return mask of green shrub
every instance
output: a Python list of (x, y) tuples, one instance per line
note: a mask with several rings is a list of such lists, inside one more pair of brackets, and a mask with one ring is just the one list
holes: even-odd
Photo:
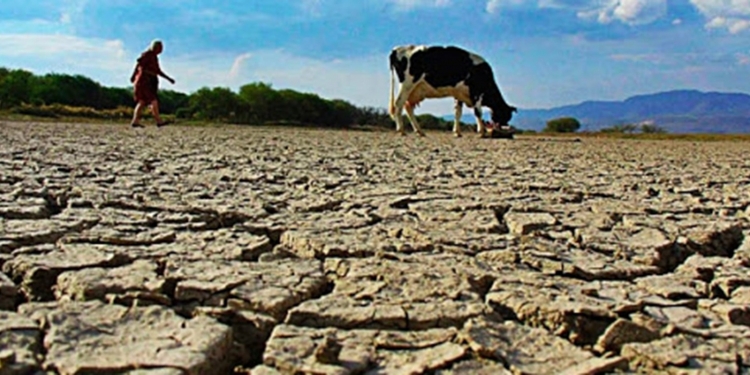
[[(103, 119), (122, 119), (131, 117), (133, 109), (127, 107), (121, 106), (113, 109), (99, 110), (89, 107), (82, 107), (68, 106), (59, 104), (45, 105), (36, 105), (22, 104), (11, 109), (11, 113), (21, 114), (31, 116), (51, 118), (69, 117), (74, 118)], [(147, 116), (151, 113), (147, 111), (143, 114)]]
[(544, 130), (544, 132), (557, 133), (573, 133), (580, 129), (581, 125), (577, 119), (570, 117), (563, 117), (548, 121)]
[(666, 129), (663, 128), (653, 124), (644, 124), (642, 125), (641, 126), (641, 132), (644, 134), (663, 134), (667, 133)]
[(611, 133), (630, 134), (635, 133), (638, 129), (636, 125), (632, 124), (620, 124), (605, 128), (600, 130), (601, 133)]
[(12, 113), (25, 115), (39, 117), (52, 118), (56, 118), (61, 117), (52, 110), (48, 108), (40, 106), (34, 106), (25, 104), (21, 104), (21, 105), (11, 108), (10, 112)]
[(191, 109), (187, 108), (179, 108), (175, 113), (175, 117), (181, 119), (188, 119), (192, 118), (193, 114)]

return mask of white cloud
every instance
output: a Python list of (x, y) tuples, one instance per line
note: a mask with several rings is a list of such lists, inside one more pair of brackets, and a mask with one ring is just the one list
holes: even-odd
[[(514, 6), (521, 5), (525, 0), (488, 0), (485, 9), (487, 13), (494, 14), (499, 13), (502, 8), (510, 6)], [(542, 5), (541, 0), (540, 2), (540, 8)]]
[[(567, 9), (576, 11), (579, 18), (595, 20), (600, 23), (605, 24), (617, 21), (632, 25), (637, 25), (651, 23), (667, 14), (667, 0), (591, 0), (587, 1), (569, 0), (534, 0), (538, 9)], [(496, 14), (503, 8), (522, 5), (528, 0), (487, 0), (485, 9), (487, 13)]]
[(63, 24), (69, 25), (79, 21), (84, 11), (87, 4), (88, 0), (67, 0), (61, 2), (61, 12), (59, 22)]
[(118, 40), (86, 39), (68, 35), (50, 34), (0, 34), (0, 56), (15, 57), (21, 57), (25, 56), (43, 58), (72, 58), (84, 65), (107, 61), (122, 59), (126, 55), (122, 41)]
[(744, 31), (750, 29), (750, 0), (691, 0), (691, 3), (707, 18), (706, 28), (718, 28), (727, 29), (731, 34), (736, 34)]
[(300, 5), (304, 13), (316, 17), (321, 15), (322, 0), (301, 0)]
[[(177, 85), (164, 84), (160, 87), (190, 93), (202, 87), (227, 87), (234, 90), (245, 84), (260, 81), (271, 83), (277, 89), (286, 88), (319, 94), (323, 97), (344, 99), (358, 105), (387, 107), (389, 83), (389, 70), (383, 66), (383, 55), (364, 56), (352, 59), (325, 61), (297, 56), (282, 50), (260, 50), (234, 55), (200, 54), (185, 56), (171, 55), (167, 49), (160, 57), (160, 63), (163, 70), (176, 79)], [(41, 75), (52, 72), (71, 74), (82, 74), (95, 80), (106, 86), (124, 87), (130, 84), (129, 79), (136, 59), (141, 51), (127, 51), (120, 40), (89, 39), (66, 35), (7, 35), (0, 35), (0, 59), (7, 68), (19, 67)], [(430, 110), (428, 106), (419, 109), (423, 111)], [(446, 111), (441, 106), (439, 114)]]
[(252, 57), (252, 53), (244, 53), (235, 58), (235, 59), (229, 72), (229, 78), (237, 78), (243, 68), (245, 62)]
[(283, 50), (252, 51), (253, 56), (252, 60), (246, 60), (243, 68), (236, 78), (236, 86), (255, 81), (270, 82), (275, 88), (290, 88), (300, 91), (317, 93), (323, 97), (344, 99), (359, 105), (369, 105), (383, 107), (387, 106), (389, 83), (389, 73), (387, 66), (383, 67), (383, 55), (365, 56), (349, 59), (338, 59), (331, 61), (324, 61), (294, 55)]
[(650, 23), (665, 15), (667, 8), (667, 4), (666, 0), (621, 0), (613, 12), (614, 16), (623, 22), (631, 24), (635, 24)]
[(398, 10), (406, 11), (411, 10), (417, 8), (433, 8), (446, 7), (451, 5), (451, 0), (386, 0), (395, 5)]
[[(340, 98), (358, 105), (386, 107), (388, 98), (389, 73), (387, 67), (383, 67), (381, 55), (331, 61), (324, 61), (300, 57), (281, 50), (253, 51), (237, 55), (200, 54), (185, 56), (170, 55), (167, 49), (159, 58), (162, 69), (177, 80), (177, 85), (164, 84), (162, 88), (190, 93), (202, 87), (227, 87), (235, 90), (244, 84), (259, 81), (271, 83), (275, 88), (289, 88), (300, 91), (313, 92), (327, 98)], [(137, 57), (141, 51), (127, 51), (120, 40), (86, 39), (73, 36), (48, 34), (33, 35), (23, 34), (17, 35), (1, 34), (0, 39), (0, 59), (6, 67), (27, 69), (37, 74), (53, 73), (82, 74), (108, 86), (124, 87), (130, 84), (129, 78)]]
[(667, 14), (667, 0), (608, 0), (599, 4), (592, 9), (583, 10), (578, 12), (579, 18), (590, 19), (595, 18), (599, 23), (606, 24), (616, 20), (631, 25), (638, 25), (651, 23)]
[(739, 53), (735, 55), (736, 61), (738, 65), (750, 65), (750, 56), (749, 54)]
[(736, 34), (750, 28), (750, 19), (717, 17), (714, 17), (707, 22), (705, 26), (709, 29), (716, 28), (725, 28), (732, 34)]
[[(359, 106), (370, 106), (387, 108), (390, 75), (387, 65), (383, 66), (383, 55), (379, 54), (348, 59), (321, 60), (298, 56), (281, 49), (276, 50), (256, 50), (236, 56), (217, 56), (213, 55), (182, 57), (165, 56), (161, 59), (163, 68), (176, 78), (179, 83), (173, 88), (185, 92), (192, 92), (202, 87), (227, 87), (237, 91), (242, 85), (253, 82), (268, 82), (276, 89), (292, 89), (297, 91), (314, 93), (329, 99), (342, 99)], [(452, 112), (452, 101), (430, 100), (423, 103), (417, 112), (440, 115)]]
[(622, 61), (642, 63), (661, 64), (667, 63), (668, 57), (667, 55), (654, 53), (648, 54), (614, 54), (609, 56), (612, 60), (617, 61)]
[(25, 69), (37, 74), (55, 73), (76, 74), (81, 74), (93, 79), (105, 85), (123, 87), (130, 84), (129, 78), (133, 68), (136, 55), (127, 51), (121, 40), (86, 39), (68, 35), (50, 34), (0, 34), (0, 60), (5, 67)]

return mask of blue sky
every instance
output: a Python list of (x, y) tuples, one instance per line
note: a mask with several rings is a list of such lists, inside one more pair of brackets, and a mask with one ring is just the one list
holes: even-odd
[[(403, 44), (450, 44), (465, 47), (485, 57), (493, 67), (498, 85), (509, 103), (520, 108), (545, 108), (591, 100), (621, 100), (633, 95), (676, 89), (697, 89), (707, 91), (750, 92), (750, 0), (324, 0), (166, 1), (4, 0), (0, 3), (0, 66), (28, 69), (38, 74), (54, 72), (86, 75), (108, 86), (127, 86), (135, 58), (155, 37), (163, 40), (166, 48), (161, 58), (162, 68), (178, 81), (174, 87), (165, 82), (162, 87), (191, 92), (203, 86), (236, 88), (248, 82), (265, 81), (276, 87), (319, 93), (322, 97), (346, 99), (358, 105), (387, 107), (389, 84), (387, 56), (393, 46)], [(419, 113), (450, 114), (453, 108), (448, 100), (425, 101)]]

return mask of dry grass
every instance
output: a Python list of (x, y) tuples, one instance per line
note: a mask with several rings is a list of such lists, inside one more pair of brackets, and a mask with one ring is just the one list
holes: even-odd
[(567, 139), (589, 139), (593, 138), (610, 139), (656, 140), (681, 141), (705, 142), (716, 141), (750, 141), (750, 134), (705, 134), (701, 133), (679, 134), (664, 133), (662, 134), (644, 134), (610, 133), (588, 132), (580, 133), (538, 133), (524, 134), (516, 137), (556, 138)]
[[(6, 111), (0, 111), (0, 119), (15, 121), (44, 122), (66, 122), (89, 123), (112, 122), (129, 122), (133, 114), (133, 108), (121, 106), (114, 109), (99, 110), (89, 107), (76, 107), (57, 104), (36, 106), (28, 105), (25, 104)], [(144, 110), (141, 117), (145, 120), (149, 120), (153, 118), (149, 110)], [(174, 116), (170, 115), (161, 115), (166, 119), (174, 120)]]
[[(36, 106), (24, 105), (8, 111), (0, 111), (0, 119), (15, 121), (44, 122), (80, 122), (85, 123), (108, 122), (128, 122), (132, 116), (133, 107), (120, 107), (108, 110), (98, 110), (88, 107), (74, 107), (54, 104), (52, 105)], [(531, 133), (517, 134), (515, 138), (548, 138), (565, 140), (582, 139), (620, 139), (706, 142), (727, 141), (750, 141), (750, 134), (677, 134), (665, 133), (661, 134), (582, 132), (577, 133)], [(214, 127), (226, 126), (226, 124), (211, 122), (191, 120), (181, 120), (178, 125), (185, 126)], [(367, 126), (359, 126), (349, 130), (378, 131), (392, 131), (391, 127), (387, 128)], [(143, 119), (147, 121), (152, 119), (150, 111), (144, 110)], [(162, 115), (163, 118), (175, 121), (174, 115)], [(278, 126), (290, 127), (285, 124)], [(428, 132), (436, 132), (432, 130)]]

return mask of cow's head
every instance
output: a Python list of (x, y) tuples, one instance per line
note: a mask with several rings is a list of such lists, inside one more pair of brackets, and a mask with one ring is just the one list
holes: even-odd
[(493, 108), (491, 117), (493, 123), (497, 126), (501, 126), (508, 125), (512, 117), (514, 112), (517, 112), (517, 108), (512, 106), (504, 105), (494, 109)]

